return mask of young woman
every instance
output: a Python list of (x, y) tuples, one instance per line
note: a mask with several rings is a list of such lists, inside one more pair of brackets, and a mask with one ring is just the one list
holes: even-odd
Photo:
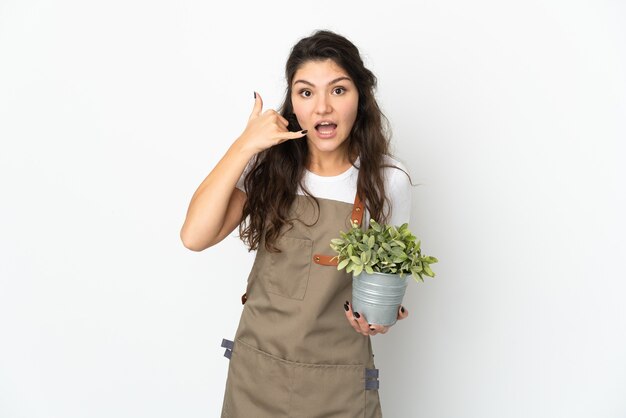
[[(318, 31), (294, 45), (286, 65), (287, 90), (280, 111), (263, 110), (262, 97), (255, 92), (255, 102), (247, 126), (193, 195), (180, 237), (187, 248), (200, 251), (219, 243), (238, 226), (242, 240), (257, 253), (242, 301), (245, 306), (233, 341), (222, 341), (230, 361), (222, 412), (222, 417), (335, 416), (382, 417), (378, 391), (378, 372), (374, 364), (370, 336), (388, 332), (388, 327), (368, 323), (367, 318), (351, 310), (351, 277), (333, 263), (330, 240), (351, 227), (351, 219), (367, 228), (370, 218), (382, 223), (399, 225), (410, 220), (411, 184), (405, 167), (389, 154), (389, 140), (383, 125), (384, 118), (374, 97), (376, 78), (364, 65), (357, 49), (347, 38), (329, 31)], [(398, 320), (408, 316), (408, 311), (402, 306), (398, 312)]]

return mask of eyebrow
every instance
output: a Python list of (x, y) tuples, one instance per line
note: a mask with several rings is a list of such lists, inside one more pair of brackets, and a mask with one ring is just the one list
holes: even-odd
[[(343, 77), (339, 77), (333, 80), (329, 83), (327, 84), (331, 85), (343, 80), (353, 81), (348, 77), (346, 76), (341, 76)], [(305, 80), (299, 79), (293, 83), (294, 87), (296, 83), (302, 83), (315, 87), (315, 85), (314, 84), (310, 82)]]

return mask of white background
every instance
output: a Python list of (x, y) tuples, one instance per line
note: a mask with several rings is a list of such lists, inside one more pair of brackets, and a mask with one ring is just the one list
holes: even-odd
[(409, 7), (392, 2), (236, 2), (120, 0), (103, 2), (1, 0), (0, 11), (0, 418), (218, 417), (228, 365), (219, 342), (233, 337), (242, 308), (239, 300), (254, 256), (235, 235), (199, 254), (184, 248), (178, 235), (192, 194), (244, 127), (253, 104), (253, 90), (261, 92), (267, 107), (278, 107), (284, 91), (284, 64), (292, 44), (320, 27), (335, 30), (352, 40), (379, 79), (378, 99), (394, 128), (394, 152), (410, 169), (415, 183), (411, 226), (429, 254), (437, 256), (436, 278), (410, 284), (404, 301), (411, 315), (384, 335), (372, 337), (381, 384), (380, 395), (385, 417), (468, 418), (626, 418), (625, 220), (626, 56), (626, 7), (619, 1), (417, 1)]

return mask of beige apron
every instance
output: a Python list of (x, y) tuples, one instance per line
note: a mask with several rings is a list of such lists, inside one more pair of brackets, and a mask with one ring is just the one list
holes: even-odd
[(354, 205), (330, 199), (318, 199), (320, 205), (319, 212), (313, 200), (298, 194), (289, 215), (305, 222), (294, 221), (293, 228), (283, 230), (276, 244), (282, 253), (267, 252), (261, 239), (242, 302), (244, 307), (234, 341), (223, 339), (222, 346), (226, 348), (225, 356), (230, 359), (221, 416), (238, 418), (317, 417), (362, 417), (369, 418), (382, 416), (378, 392), (378, 372), (374, 364), (370, 337), (356, 333), (345, 318), (344, 302), (351, 299), (352, 285), (351, 274), (338, 270), (329, 244), (331, 239), (339, 237), (339, 231), (349, 231), (351, 218), (361, 223), (364, 209), (357, 192)]

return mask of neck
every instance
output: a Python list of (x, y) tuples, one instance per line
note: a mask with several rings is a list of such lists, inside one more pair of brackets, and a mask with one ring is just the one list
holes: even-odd
[(309, 171), (321, 176), (334, 176), (342, 173), (349, 169), (356, 157), (350, 159), (347, 153), (327, 154), (317, 155), (313, 153), (309, 153), (306, 166)]

